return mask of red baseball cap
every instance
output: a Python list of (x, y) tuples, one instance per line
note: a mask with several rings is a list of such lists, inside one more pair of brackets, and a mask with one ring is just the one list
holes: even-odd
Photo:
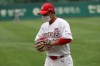
[(41, 15), (48, 13), (50, 11), (55, 12), (54, 7), (51, 3), (46, 3), (44, 4), (43, 4), (39, 13), (37, 14), (43, 14)]

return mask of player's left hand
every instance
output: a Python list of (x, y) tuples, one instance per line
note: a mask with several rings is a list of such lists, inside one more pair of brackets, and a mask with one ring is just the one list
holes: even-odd
[(45, 44), (47, 44), (43, 41), (40, 41), (35, 44), (35, 48), (40, 52), (46, 51), (45, 50)]
[(50, 44), (46, 44), (49, 42), (42, 40), (40, 41), (39, 41), (35, 44), (35, 48), (40, 52), (46, 51), (50, 50), (52, 46)]

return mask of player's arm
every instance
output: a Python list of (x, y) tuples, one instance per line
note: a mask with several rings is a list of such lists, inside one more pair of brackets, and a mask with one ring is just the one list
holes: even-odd
[(57, 40), (55, 40), (50, 42), (50, 45), (53, 45), (51, 46), (56, 45), (62, 45), (71, 43), (72, 39), (67, 39), (61, 38)]
[(43, 31), (44, 33), (43, 28), (43, 24), (40, 28), (40, 29), (36, 36), (34, 41), (36, 42), (40, 40), (42, 40), (43, 36)]
[(42, 36), (43, 32), (43, 24), (40, 28), (40, 29), (35, 38), (34, 42), (35, 42), (34, 46), (37, 47), (35, 46), (39, 45), (40, 42), (43, 41), (43, 34)]
[(36, 36), (35, 41), (34, 39), (35, 43), (34, 45), (36, 49), (40, 52), (46, 51), (45, 50), (45, 38), (43, 36), (43, 28), (42, 25), (39, 31)]

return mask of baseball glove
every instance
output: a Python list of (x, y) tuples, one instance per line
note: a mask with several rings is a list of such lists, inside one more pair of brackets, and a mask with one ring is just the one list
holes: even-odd
[(46, 45), (45, 41), (40, 41), (35, 44), (35, 48), (40, 52), (46, 51), (45, 50), (45, 43)]
[(50, 45), (48, 40), (43, 41), (45, 40), (41, 40), (37, 42), (36, 41), (35, 48), (40, 52), (44, 52), (42, 51), (49, 50), (51, 47), (51, 45)]

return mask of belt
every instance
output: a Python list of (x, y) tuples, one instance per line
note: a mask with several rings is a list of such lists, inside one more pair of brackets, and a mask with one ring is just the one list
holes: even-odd
[(59, 59), (64, 57), (64, 55), (60, 56), (49, 56), (50, 59), (55, 60)]

